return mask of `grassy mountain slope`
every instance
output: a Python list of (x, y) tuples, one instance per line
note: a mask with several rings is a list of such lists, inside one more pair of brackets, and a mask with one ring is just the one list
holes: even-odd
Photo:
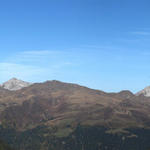
[[(122, 91), (118, 93), (106, 93), (102, 91), (92, 89), (74, 84), (65, 83), (57, 81), (48, 81), (44, 83), (37, 83), (17, 91), (11, 92), (10, 91), (0, 90), (0, 122), (1, 126), (0, 131), (0, 136), (10, 143), (16, 148), (23, 150), (27, 149), (31, 150), (36, 149), (42, 150), (42, 148), (54, 150), (69, 150), (72, 146), (79, 150), (81, 149), (97, 150), (101, 147), (102, 150), (109, 149), (114, 142), (114, 150), (119, 150), (118, 145), (122, 145), (127, 146), (129, 141), (124, 139), (130, 139), (136, 145), (140, 144), (144, 146), (142, 150), (146, 150), (145, 148), (149, 147), (149, 143), (145, 144), (138, 143), (140, 138), (145, 137), (141, 142), (145, 142), (149, 137), (145, 132), (149, 133), (150, 121), (150, 116), (149, 112), (150, 108), (150, 98), (142, 96), (136, 96), (129, 91)], [(128, 149), (136, 150), (139, 148), (129, 145)], [(91, 149), (95, 144), (98, 147)], [(106, 138), (110, 137), (112, 143)], [(65, 146), (67, 145), (63, 143), (67, 143), (68, 148)], [(90, 145), (89, 148), (85, 145)], [(80, 129), (81, 133), (78, 131)], [(77, 140), (80, 139), (80, 142)]]

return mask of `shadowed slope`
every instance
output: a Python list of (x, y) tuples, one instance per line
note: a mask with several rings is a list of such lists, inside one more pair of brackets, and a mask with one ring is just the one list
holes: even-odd
[(9, 146), (0, 140), (0, 150), (12, 150)]

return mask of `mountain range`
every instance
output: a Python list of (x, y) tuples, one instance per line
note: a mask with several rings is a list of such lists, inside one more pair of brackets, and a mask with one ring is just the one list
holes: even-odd
[[(33, 84), (33, 83), (26, 82), (16, 78), (13, 78), (9, 80), (1, 84), (0, 83), (0, 87), (1, 87), (8, 90), (12, 91), (16, 91), (29, 86)], [(140, 91), (135, 94), (135, 95), (140, 96), (138, 95), (143, 95), (147, 97), (150, 97), (150, 86), (147, 87)]]
[(150, 149), (150, 145), (148, 141), (150, 138), (150, 94), (149, 87), (135, 94), (129, 91), (122, 91), (118, 93), (109, 93), (99, 90), (95, 90), (82, 86), (76, 84), (66, 83), (54, 80), (41, 83), (29, 83), (14, 78), (1, 85), (0, 90), (0, 138), (14, 148), (20, 150), (62, 150), (104, 150), (146, 150)]

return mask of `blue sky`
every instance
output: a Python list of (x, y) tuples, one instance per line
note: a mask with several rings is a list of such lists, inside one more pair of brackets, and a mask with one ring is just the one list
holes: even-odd
[(13, 77), (32, 82), (40, 82), (53, 79), (81, 84), (89, 87), (106, 91), (112, 91), (116, 92), (121, 90), (126, 89), (136, 92), (146, 86), (150, 85), (150, 16), (150, 0), (127, 0), (123, 1), (119, 0), (41, 0), (6, 0), (0, 2), (0, 83), (1, 83)]

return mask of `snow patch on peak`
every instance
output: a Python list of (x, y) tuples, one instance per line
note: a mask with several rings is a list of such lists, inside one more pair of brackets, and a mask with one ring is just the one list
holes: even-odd
[(149, 86), (145, 88), (136, 94), (137, 96), (142, 95), (147, 96), (145, 97), (150, 97), (150, 86)]
[(13, 91), (19, 90), (25, 87), (27, 87), (31, 85), (31, 83), (20, 80), (16, 78), (13, 78), (9, 80), (2, 84), (1, 87), (3, 87), (3, 88), (8, 90)]

